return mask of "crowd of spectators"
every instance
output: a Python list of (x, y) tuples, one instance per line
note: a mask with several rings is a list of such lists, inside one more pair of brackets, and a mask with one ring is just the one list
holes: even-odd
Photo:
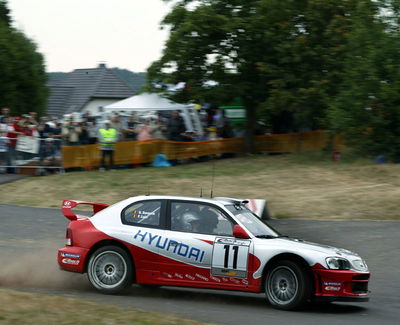
[[(19, 116), (13, 116), (9, 108), (2, 107), (0, 117), (0, 172), (4, 172), (1, 166), (14, 166), (17, 159), (27, 160), (37, 156), (42, 164), (60, 164), (61, 158), (61, 146), (68, 146), (94, 144), (99, 143), (99, 130), (104, 127), (104, 116), (94, 116), (88, 111), (78, 117), (74, 114), (61, 119), (44, 116), (38, 117), (36, 112), (32, 112)], [(238, 125), (233, 129), (229, 119), (224, 116), (224, 111), (215, 108), (200, 113), (201, 123), (204, 131), (202, 134), (187, 128), (179, 111), (153, 113), (145, 115), (139, 115), (134, 112), (130, 114), (123, 114), (113, 113), (110, 118), (110, 126), (117, 131), (117, 141), (144, 141), (156, 139), (162, 139), (174, 141), (193, 141), (244, 136), (242, 125)], [(30, 137), (36, 137), (39, 141), (39, 151), (37, 155), (27, 152), (17, 152), (17, 139), (19, 135)]]

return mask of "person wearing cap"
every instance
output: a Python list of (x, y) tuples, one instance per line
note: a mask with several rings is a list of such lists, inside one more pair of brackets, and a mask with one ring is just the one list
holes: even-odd
[[(100, 170), (103, 170), (113, 168), (114, 162), (114, 156), (115, 144), (118, 139), (118, 135), (117, 130), (111, 127), (111, 121), (107, 120), (104, 123), (104, 127), (99, 129), (99, 141), (101, 153), (101, 165)], [(108, 166), (105, 165), (107, 156), (109, 161)]]

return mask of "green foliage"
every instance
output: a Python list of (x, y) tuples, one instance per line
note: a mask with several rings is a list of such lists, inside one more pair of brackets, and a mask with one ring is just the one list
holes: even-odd
[(23, 34), (10, 26), (9, 12), (5, 1), (0, 1), (0, 107), (6, 106), (10, 108), (13, 115), (17, 115), (34, 111), (41, 113), (45, 110), (47, 101), (48, 90), (45, 84), (47, 79), (42, 55), (38, 53), (36, 45)]
[[(172, 96), (177, 101), (207, 101), (219, 104), (225, 103), (236, 97), (241, 97), (247, 109), (247, 131), (250, 136), (255, 126), (256, 115), (266, 121), (276, 133), (308, 129), (327, 128), (347, 133), (353, 144), (361, 153), (385, 153), (393, 157), (400, 155), (399, 77), (400, 59), (399, 47), (400, 0), (228, 0), (171, 0), (173, 8), (163, 21), (163, 25), (169, 28), (170, 34), (161, 58), (150, 66), (148, 88), (163, 91), (160, 85), (186, 82), (186, 88)], [(216, 81), (212, 87), (206, 82), (210, 80)]]
[[(268, 0), (254, 0), (248, 1), (230, 0), (175, 1), (173, 10), (165, 17), (163, 24), (170, 28), (170, 36), (160, 60), (154, 62), (148, 71), (150, 83), (176, 83), (182, 81), (187, 82), (187, 88), (175, 95), (175, 100), (212, 101), (220, 105), (237, 96), (242, 98), (247, 108), (250, 128), (254, 125), (254, 115), (257, 108), (259, 116), (272, 123), (272, 117), (287, 112), (295, 118), (293, 128), (298, 129), (303, 127), (314, 129), (325, 125), (325, 114), (327, 107), (328, 97), (336, 94), (338, 85), (342, 79), (343, 67), (342, 61), (337, 59), (345, 52), (346, 37), (351, 25), (349, 18), (355, 6), (356, 0), (343, 1), (335, 0), (298, 0), (294, 1)], [(207, 80), (215, 80), (218, 84), (213, 87), (207, 86)], [(192, 8), (187, 5), (193, 2)]]
[(349, 37), (349, 45), (345, 60), (346, 74), (338, 96), (332, 104), (329, 113), (332, 129), (338, 132), (344, 132), (350, 145), (364, 155), (373, 155), (382, 154), (397, 160), (400, 156), (400, 54), (398, 50), (400, 46), (400, 37), (392, 21), (388, 24), (387, 17), (379, 15), (378, 3), (372, 3), (368, 1), (359, 1), (357, 14), (353, 19), (354, 27)]
[(7, 25), (8, 26), (12, 25), (11, 24), (10, 12), (7, 6), (6, 0), (0, 0), (0, 24), (3, 23)]

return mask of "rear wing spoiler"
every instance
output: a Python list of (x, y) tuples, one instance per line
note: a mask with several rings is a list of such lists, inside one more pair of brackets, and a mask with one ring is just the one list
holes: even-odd
[(85, 216), (83, 216), (75, 214), (72, 210), (74, 208), (79, 205), (91, 205), (93, 208), (93, 214), (95, 214), (100, 211), (108, 207), (109, 206), (108, 204), (79, 201), (69, 200), (64, 200), (62, 204), (62, 212), (65, 217), (72, 221), (75, 220), (83, 218), (88, 218)]

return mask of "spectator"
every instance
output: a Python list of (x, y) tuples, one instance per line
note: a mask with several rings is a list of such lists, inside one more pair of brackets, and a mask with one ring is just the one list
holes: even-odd
[(55, 144), (57, 148), (57, 150), (60, 150), (62, 145), (62, 137), (63, 139), (62, 130), (62, 124), (61, 122), (57, 120), (53, 120), (53, 122), (55, 126), (52, 130), (52, 138), (55, 139)]
[(166, 139), (166, 135), (167, 129), (166, 125), (163, 120), (161, 116), (158, 116), (157, 119), (152, 127), (153, 129), (153, 139)]
[(1, 124), (3, 119), (4, 118), (10, 118), (10, 109), (8, 107), (4, 107), (1, 109), (0, 122)]
[(115, 129), (117, 132), (118, 140), (116, 141), (123, 141), (124, 135), (123, 133), (125, 128), (123, 125), (122, 121), (121, 123), (120, 115), (117, 113), (116, 113), (112, 116), (111, 121), (111, 128)]
[(232, 138), (233, 134), (230, 120), (225, 115), (225, 111), (219, 109), (218, 108), (217, 113), (214, 117), (215, 119), (215, 123), (217, 130), (217, 136), (221, 138)]
[(64, 138), (67, 145), (79, 145), (79, 134), (81, 133), (81, 129), (78, 122), (73, 122), (72, 118), (70, 121), (65, 123), (63, 127), (62, 132)]
[(149, 119), (145, 119), (143, 122), (143, 124), (140, 124), (137, 128), (137, 140), (140, 141), (144, 141), (151, 140), (152, 138), (152, 126), (151, 128)]
[(30, 112), (27, 118), (30, 124), (35, 126), (36, 128), (39, 124), (37, 120), (37, 113), (35, 112)]
[[(8, 141), (7, 160), (7, 165), (9, 166), (13, 166), (15, 165), (16, 155), (16, 150), (17, 138), (19, 134), (22, 134), (21, 129), (18, 124), (19, 123), (21, 119), (19, 117), (15, 117), (12, 121), (12, 119), (9, 120), (7, 134)], [(14, 169), (10, 168), (9, 171), (11, 173), (15, 173)], [(4, 122), (4, 117), (3, 120)]]
[(86, 122), (82, 122), (81, 125), (81, 131), (79, 134), (79, 144), (82, 145), (86, 145), (90, 143), (89, 131), (88, 130), (87, 124)]
[(9, 129), (8, 122), (8, 118), (7, 116), (3, 116), (0, 120), (0, 173), (4, 173), (6, 172), (5, 168), (1, 167), (7, 165), (7, 155), (8, 147), (7, 142), (8, 144), (7, 134)]
[[(40, 159), (40, 165), (43, 166), (60, 166), (61, 162), (61, 158), (54, 139), (52, 138), (48, 138), (44, 140), (44, 144), (41, 148), (39, 153)], [(44, 170), (39, 170), (40, 175), (47, 175), (51, 169), (42, 169)]]
[(40, 123), (38, 124), (37, 129), (40, 138), (43, 139), (50, 137), (52, 134), (52, 130), (53, 132), (50, 122), (49, 124), (46, 116), (45, 116), (40, 119)]
[(97, 143), (98, 135), (98, 130), (97, 121), (95, 118), (91, 117), (88, 120), (87, 124), (89, 136), (89, 144), (93, 144)]
[[(114, 162), (114, 156), (115, 144), (118, 138), (117, 132), (118, 131), (111, 127), (111, 123), (108, 119), (104, 123), (104, 128), (99, 128), (99, 140), (102, 159), (101, 157), (101, 165), (100, 170), (104, 170), (106, 169), (113, 168)], [(106, 157), (110, 160), (108, 166), (105, 165)]]
[(175, 141), (182, 141), (182, 135), (185, 131), (185, 125), (183, 120), (179, 113), (179, 111), (173, 111), (171, 117), (168, 122), (167, 127), (168, 136), (168, 140)]
[(243, 126), (243, 124), (239, 123), (237, 124), (236, 124), (233, 130), (233, 133), (234, 137), (244, 137), (245, 135), (245, 130)]
[(89, 110), (85, 110), (87, 111), (81, 115), (81, 118), (85, 120), (85, 121), (89, 121), (91, 118), (91, 112)]
[(137, 127), (139, 124), (139, 123), (136, 118), (136, 114), (134, 113), (132, 113), (129, 117), (127, 124), (127, 128), (125, 129), (124, 130), (125, 140), (129, 141), (133, 141), (137, 140)]

